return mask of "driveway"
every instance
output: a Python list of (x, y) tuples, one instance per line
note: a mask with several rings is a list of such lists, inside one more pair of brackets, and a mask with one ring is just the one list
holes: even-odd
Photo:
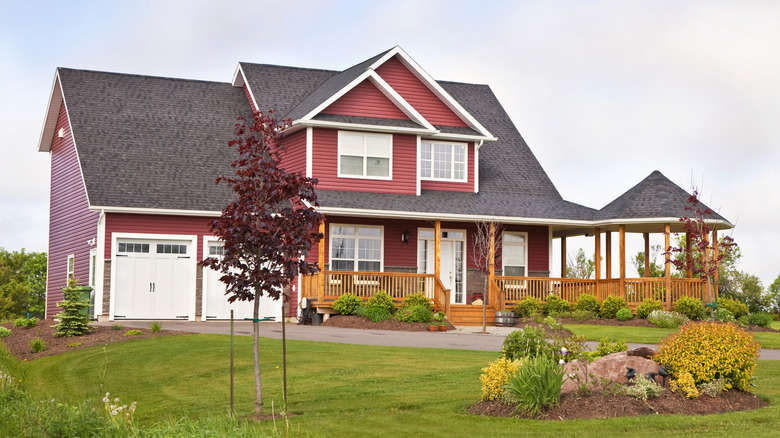
[[(505, 335), (516, 329), (500, 327), (488, 327), (488, 334), (478, 333), (482, 328), (463, 326), (454, 331), (442, 332), (411, 332), (353, 329), (319, 326), (299, 325), (289, 322), (286, 326), (287, 339), (369, 345), (427, 348), (439, 348), (487, 351), (501, 351)], [(165, 320), (160, 322), (164, 330), (178, 330), (198, 333), (219, 334), (230, 334), (230, 321), (193, 322), (180, 320)], [(260, 322), (260, 336), (268, 338), (281, 339), (282, 334), (281, 322)], [(95, 325), (109, 325), (119, 323), (126, 327), (135, 328), (149, 328), (151, 320), (118, 320), (113, 322), (96, 322)], [(252, 336), (252, 323), (247, 321), (235, 321), (234, 326), (234, 334), (242, 336)], [(780, 350), (761, 349), (760, 359), (771, 360), (780, 360)], [(628, 344), (630, 349), (642, 346), (648, 346), (655, 349), (657, 345), (647, 344)], [(587, 342), (588, 348), (595, 349), (597, 342)]]

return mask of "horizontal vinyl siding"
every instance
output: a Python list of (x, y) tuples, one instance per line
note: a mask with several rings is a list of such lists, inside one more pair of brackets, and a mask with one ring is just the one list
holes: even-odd
[(137, 214), (109, 213), (105, 217), (106, 227), (105, 252), (106, 258), (110, 258), (115, 248), (111, 247), (114, 233), (155, 234), (184, 235), (198, 235), (197, 253), (196, 255), (199, 262), (203, 259), (202, 245), (204, 236), (212, 236), (208, 224), (216, 218), (177, 216), (162, 216)]
[(475, 167), (474, 164), (475, 152), (474, 143), (470, 142), (467, 146), (467, 182), (453, 182), (441, 181), (421, 180), (421, 190), (427, 190), (455, 191), (462, 192), (474, 192), (474, 171)]
[(297, 172), (305, 174), (306, 170), (306, 129), (295, 133), (289, 136), (284, 139), (285, 150), (283, 156), (281, 164), (287, 172)]
[(365, 192), (403, 194), (416, 195), (416, 155), (417, 141), (416, 136), (400, 134), (393, 134), (393, 140), (392, 181), (366, 178), (338, 178), (338, 130), (321, 128), (315, 128), (313, 132), (313, 176), (319, 180), (317, 188), (324, 190), (335, 190)]
[[(74, 254), (75, 269), (73, 274), (81, 285), (89, 284), (89, 252), (91, 248), (87, 241), (97, 237), (97, 223), (99, 214), (88, 210), (89, 205), (81, 173), (74, 141), (68, 121), (66, 107), (62, 104), (60, 110), (50, 154), (51, 162), (51, 181), (48, 260), (46, 316), (51, 318), (61, 311), (55, 304), (63, 299), (62, 287), (67, 285), (67, 259), (69, 254)], [(64, 130), (64, 138), (59, 138), (58, 133), (60, 129)]]
[(253, 112), (259, 111), (258, 110), (255, 105), (253, 100), (249, 89), (247, 85), (244, 85), (244, 91), (247, 98), (249, 102)]
[(417, 111), (433, 125), (458, 126), (464, 127), (468, 126), (404, 65), (395, 57), (388, 60), (375, 71)]
[(329, 114), (394, 119), (409, 120), (407, 116), (391, 101), (372, 83), (366, 79), (326, 108), (322, 113)]

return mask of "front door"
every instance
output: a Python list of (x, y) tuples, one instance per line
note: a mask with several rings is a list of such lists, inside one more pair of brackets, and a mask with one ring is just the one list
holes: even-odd
[[(443, 230), (440, 245), (440, 279), (444, 287), (451, 291), (451, 304), (465, 304), (465, 274), (464, 263), (465, 231)], [(435, 273), (435, 243), (433, 230), (420, 229), (418, 237), (421, 255), (418, 271), (422, 273)]]

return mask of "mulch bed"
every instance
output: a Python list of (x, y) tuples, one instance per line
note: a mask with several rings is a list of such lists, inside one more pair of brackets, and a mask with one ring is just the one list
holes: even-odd
[[(385, 330), (418, 332), (422, 331), (429, 332), (428, 323), (413, 323), (401, 322), (394, 319), (378, 322), (374, 322), (370, 321), (365, 318), (353, 315), (334, 315), (322, 323), (322, 326), (358, 329)], [(456, 328), (449, 323), (447, 330), (453, 330)]]
[[(573, 394), (566, 394), (561, 397), (560, 404), (544, 413), (541, 420), (560, 420), (631, 417), (655, 414), (670, 414), (703, 415), (757, 409), (767, 406), (769, 404), (752, 394), (732, 390), (713, 397), (703, 395), (696, 399), (690, 400), (667, 389), (658, 398), (650, 398), (645, 402), (626, 395), (618, 395), (595, 392), (588, 396), (580, 396)], [(500, 417), (508, 417), (519, 416), (515, 412), (515, 406), (498, 401), (480, 401), (470, 407), (467, 411), (472, 414)]]
[[(13, 327), (12, 322), (2, 325), (12, 331), (10, 336), (0, 339), (10, 353), (20, 360), (25, 360), (29, 361), (43, 357), (55, 355), (72, 350), (137, 339), (152, 338), (193, 333), (183, 331), (163, 330), (155, 334), (149, 329), (139, 329), (143, 334), (132, 336), (124, 336), (124, 333), (134, 328), (125, 327), (117, 331), (108, 326), (92, 326), (93, 332), (81, 336), (73, 337), (56, 337), (52, 326), (56, 324), (52, 319), (38, 321), (37, 326), (29, 329), (24, 327)], [(29, 345), (30, 341), (38, 337), (43, 340), (45, 347), (44, 351), (37, 353), (33, 353)], [(76, 343), (81, 343), (76, 346), (68, 346)]]

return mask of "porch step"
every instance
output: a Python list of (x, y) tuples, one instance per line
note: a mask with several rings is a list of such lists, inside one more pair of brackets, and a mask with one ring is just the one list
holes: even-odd
[[(466, 305), (451, 305), (449, 318), (451, 323), (454, 325), (469, 326), (478, 326), (482, 325), (483, 319), (483, 311), (482, 306)], [(487, 325), (494, 326), (495, 324), (495, 310), (489, 305), (487, 309), (486, 319)]]

